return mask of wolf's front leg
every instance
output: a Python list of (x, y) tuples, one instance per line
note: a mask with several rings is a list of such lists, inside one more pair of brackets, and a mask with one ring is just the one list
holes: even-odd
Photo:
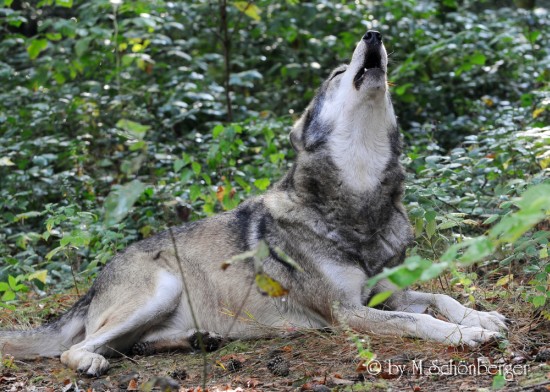
[(488, 312), (478, 311), (464, 306), (454, 299), (449, 296), (442, 294), (434, 294), (411, 291), (406, 291), (402, 293), (400, 302), (404, 311), (411, 304), (425, 304), (432, 307), (451, 322), (466, 326), (478, 327), (497, 332), (507, 330), (506, 317), (495, 311)]
[(447, 295), (426, 293), (409, 290), (400, 291), (392, 284), (386, 280), (380, 282), (374, 287), (375, 292), (379, 292), (389, 290), (394, 292), (384, 305), (391, 310), (412, 313), (423, 313), (426, 309), (430, 307), (435, 310), (451, 322), (460, 325), (474, 327), (480, 327), (491, 331), (500, 332), (507, 330), (507, 321), (506, 317), (495, 311), (489, 312), (478, 311), (464, 306), (454, 299)]
[(340, 309), (339, 319), (348, 326), (359, 331), (369, 331), (382, 334), (415, 337), (453, 345), (465, 345), (473, 347), (485, 342), (501, 337), (498, 332), (475, 326), (467, 326), (455, 324), (437, 319), (425, 314), (421, 314), (392, 311), (386, 311), (365, 307), (345, 308)]

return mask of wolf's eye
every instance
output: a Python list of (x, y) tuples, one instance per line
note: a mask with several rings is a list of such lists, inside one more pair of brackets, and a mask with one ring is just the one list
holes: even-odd
[(335, 78), (337, 76), (345, 72), (347, 70), (345, 69), (341, 69), (343, 70), (336, 71), (332, 76), (330, 79), (331, 80)]

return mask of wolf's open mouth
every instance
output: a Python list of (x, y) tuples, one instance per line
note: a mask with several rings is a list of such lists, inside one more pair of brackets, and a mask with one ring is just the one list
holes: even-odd
[(359, 71), (354, 78), (354, 86), (358, 89), (362, 82), (368, 70), (373, 69), (382, 69), (380, 50), (373, 50), (371, 51), (367, 51), (364, 61), (363, 65)]

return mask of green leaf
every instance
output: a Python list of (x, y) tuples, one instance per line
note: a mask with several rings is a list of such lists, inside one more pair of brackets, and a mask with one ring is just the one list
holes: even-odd
[(147, 125), (143, 125), (139, 123), (130, 120), (124, 119), (120, 119), (116, 124), (117, 127), (122, 129), (132, 135), (132, 136), (141, 140), (145, 135), (145, 134), (151, 127)]
[(542, 295), (543, 296), (535, 296), (532, 300), (533, 306), (536, 308), (544, 306), (546, 302), (546, 296)]
[(4, 0), (4, 6), (8, 8), (11, 7), (12, 4), (14, 0)]
[(459, 222), (458, 222), (454, 220), (447, 220), (437, 225), (437, 229), (442, 230), (443, 230), (459, 226), (460, 225)]
[(201, 187), (199, 185), (195, 184), (192, 184), (189, 190), (190, 194), (189, 195), (191, 201), (193, 202), (201, 195), (202, 191)]
[(121, 221), (128, 213), (134, 204), (144, 191), (146, 187), (140, 180), (134, 180), (126, 184), (111, 192), (107, 197), (104, 204), (105, 208), (105, 215), (104, 222), (106, 226), (111, 226)]
[(276, 246), (273, 250), (277, 255), (280, 259), (298, 271), (302, 273), (303, 269), (300, 265), (296, 263), (296, 261), (289, 256), (280, 248)]
[(201, 165), (197, 162), (192, 162), (192, 169), (195, 174), (195, 175), (199, 175), (201, 171)]
[(486, 225), (488, 225), (498, 220), (499, 216), (500, 215), (494, 214), (490, 216), (481, 224)]
[(55, 0), (56, 5), (62, 7), (68, 8), (72, 8), (73, 4), (73, 0)]
[(53, 249), (49, 252), (47, 253), (45, 257), (48, 260), (52, 260), (50, 259), (60, 251), (67, 248), (60, 246)]
[(174, 162), (173, 169), (175, 173), (179, 172), (187, 163), (182, 159), (176, 159)]
[(429, 238), (430, 238), (435, 234), (437, 227), (436, 221), (434, 220), (429, 220), (426, 226), (426, 233), (428, 237)]
[(0, 292), (2, 291), (6, 291), (11, 289), (10, 288), (8, 284), (9, 283), (4, 282), (0, 282)]
[(428, 268), (423, 271), (420, 277), (421, 282), (422, 281), (427, 281), (432, 279), (438, 276), (443, 272), (449, 268), (449, 263), (443, 262), (439, 262), (441, 263), (435, 263), (431, 264)]
[(78, 58), (82, 57), (88, 50), (89, 46), (93, 39), (93, 37), (85, 37), (76, 41), (75, 46), (75, 52)]
[(12, 276), (13, 275), (8, 275), (8, 283), (10, 287), (12, 290), (16, 291), (15, 288), (16, 288), (18, 283), (18, 279)]
[(427, 222), (435, 221), (437, 214), (435, 211), (431, 210), (425, 213), (425, 218)]
[(536, 30), (537, 31), (532, 31), (528, 33), (527, 34), (527, 39), (530, 41), (528, 42), (534, 43), (536, 40), (540, 35), (540, 31)]
[(390, 275), (388, 276), (388, 280), (395, 284), (398, 288), (405, 288), (417, 282), (422, 274), (422, 270), (420, 269), (411, 270), (402, 267), (398, 269)]
[(216, 139), (219, 137), (219, 136), (225, 129), (223, 125), (218, 125), (216, 126), (215, 126), (212, 132), (213, 138)]
[(48, 271), (46, 270), (38, 270), (28, 275), (28, 280), (31, 281), (35, 279), (45, 284), (47, 279)]
[(261, 19), (260, 15), (261, 11), (256, 5), (246, 1), (236, 1), (238, 2), (233, 2), (233, 4), (239, 11), (243, 12), (248, 16), (256, 21), (260, 21)]
[(62, 39), (62, 35), (59, 33), (46, 33), (46, 38), (51, 41), (58, 41)]
[(256, 248), (256, 253), (255, 257), (260, 261), (262, 261), (266, 259), (269, 255), (269, 248), (267, 244), (264, 240), (260, 240)]
[(13, 219), (14, 222), (18, 222), (27, 219), (41, 216), (45, 213), (44, 212), (34, 211), (28, 211), (28, 212), (17, 214)]
[(87, 246), (90, 242), (93, 236), (89, 232), (80, 230), (74, 230), (69, 234), (65, 234), (60, 241), (60, 246), (65, 246), (70, 244), (76, 247), (82, 247)]
[(483, 54), (479, 52), (475, 52), (477, 53), (472, 54), (469, 58), (470, 63), (478, 65), (484, 65), (486, 61), (486, 56)]
[(270, 180), (267, 178), (261, 178), (263, 179), (258, 179), (254, 181), (254, 185), (259, 189), (263, 191), (264, 190), (265, 190), (269, 187), (270, 183)]
[(412, 83), (407, 83), (403, 85), (401, 85), (395, 88), (395, 93), (400, 96), (406, 93), (407, 89), (414, 86), (413, 85)]
[(45, 39), (33, 39), (30, 44), (27, 48), (27, 51), (31, 60), (33, 60), (37, 58), (41, 52), (45, 50), (48, 46), (48, 41)]
[(391, 291), (384, 291), (374, 295), (369, 302), (367, 306), (370, 307), (374, 307), (382, 303), (392, 295), (394, 293)]
[(508, 274), (498, 279), (496, 283), (495, 282), (495, 286), (502, 286), (508, 284), (510, 280), (513, 280), (514, 275)]
[(460, 262), (468, 264), (480, 261), (486, 257), (492, 255), (495, 249), (495, 245), (491, 239), (483, 236), (480, 236), (464, 242), (468, 244), (468, 247), (464, 253), (460, 258)]
[(15, 299), (16, 297), (15, 293), (13, 291), (9, 290), (7, 292), (6, 290), (4, 294), (1, 299), (1, 300), (7, 302), (7, 301), (11, 301)]
[(493, 389), (502, 389), (506, 384), (506, 380), (504, 376), (500, 373), (493, 377), (492, 388)]

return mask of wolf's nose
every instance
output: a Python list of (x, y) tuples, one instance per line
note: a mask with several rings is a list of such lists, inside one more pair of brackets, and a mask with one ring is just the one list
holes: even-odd
[(369, 30), (362, 38), (368, 45), (373, 45), (380, 44), (382, 41), (382, 35), (377, 31), (373, 30)]

